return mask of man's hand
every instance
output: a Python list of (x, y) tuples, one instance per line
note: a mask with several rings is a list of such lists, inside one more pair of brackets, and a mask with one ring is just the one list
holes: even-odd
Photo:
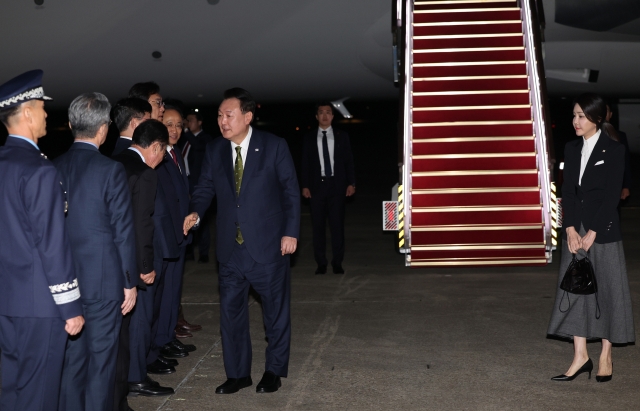
[(596, 232), (589, 230), (586, 235), (582, 238), (582, 243), (581, 241), (582, 248), (586, 251), (590, 250), (589, 249), (592, 245), (595, 240), (596, 236)]
[(351, 185), (350, 184), (347, 188), (346, 192), (346, 196), (349, 197), (355, 194), (356, 191), (355, 186)]
[(186, 216), (183, 225), (183, 231), (185, 236), (188, 235), (189, 230), (196, 224), (199, 218), (198, 214), (196, 212), (192, 212), (192, 213)]
[(154, 270), (147, 274), (140, 274), (140, 278), (142, 279), (145, 284), (153, 284), (156, 275), (155, 270)]
[(76, 335), (81, 331), (84, 324), (84, 320), (83, 316), (79, 316), (66, 320), (65, 330), (68, 334), (73, 336)]
[(286, 254), (292, 254), (296, 251), (297, 245), (297, 239), (292, 237), (284, 236), (283, 235), (281, 242), (281, 251), (283, 256)]
[(569, 250), (572, 254), (576, 254), (581, 247), (582, 249), (582, 239), (578, 233), (576, 232), (575, 228), (570, 226), (566, 228), (568, 246)]
[(131, 311), (135, 305), (137, 297), (137, 289), (134, 285), (134, 287), (130, 289), (124, 289), (124, 301), (121, 307), (122, 311), (122, 315), (125, 315)]
[(630, 195), (630, 190), (627, 188), (623, 188), (621, 194), (621, 199), (624, 200)]
[(309, 189), (307, 188), (303, 188), (302, 191), (302, 196), (305, 198), (311, 198), (311, 194)]

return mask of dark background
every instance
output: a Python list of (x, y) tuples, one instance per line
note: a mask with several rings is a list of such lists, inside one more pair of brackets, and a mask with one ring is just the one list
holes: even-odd
[[(354, 118), (345, 120), (337, 111), (334, 117), (333, 126), (349, 133), (355, 158), (357, 187), (358, 193), (374, 196), (381, 201), (390, 199), (391, 188), (398, 180), (398, 148), (397, 137), (398, 105), (396, 99), (382, 101), (347, 101), (346, 106)], [(315, 102), (281, 104), (277, 103), (259, 104), (253, 126), (270, 132), (285, 139), (289, 145), (297, 170), (300, 165), (303, 135), (317, 125), (315, 117)], [(47, 109), (47, 135), (39, 140), (39, 147), (51, 160), (66, 152), (74, 141), (68, 126), (67, 110), (57, 110)], [(203, 129), (213, 136), (220, 136), (217, 120), (217, 103), (197, 107), (204, 118)], [(113, 123), (106, 142), (100, 149), (105, 154), (109, 155), (112, 151), (119, 134)], [(4, 144), (7, 133), (5, 128), (1, 126), (0, 137), (0, 144)]]

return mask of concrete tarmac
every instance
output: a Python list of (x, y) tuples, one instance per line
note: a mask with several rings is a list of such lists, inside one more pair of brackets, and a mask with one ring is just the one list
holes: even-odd
[[(394, 251), (395, 236), (381, 232), (381, 206), (379, 198), (360, 194), (347, 208), (346, 226), (347, 248), (344, 275), (315, 275), (308, 207), (303, 207), (302, 236), (292, 271), (292, 345), (289, 373), (278, 393), (258, 394), (254, 390), (264, 370), (264, 350), (266, 346), (260, 304), (252, 299), (250, 303), (251, 332), (253, 343), (253, 386), (231, 395), (215, 395), (215, 387), (225, 381), (219, 329), (219, 300), (216, 263), (201, 264), (187, 262), (183, 300), (186, 318), (204, 328), (183, 342), (197, 345), (197, 351), (180, 361), (176, 374), (152, 377), (162, 384), (176, 388), (176, 395), (161, 398), (129, 397), (130, 406), (135, 411), (264, 410), (476, 410), (640, 410), (640, 351), (636, 345), (613, 348), (614, 373), (612, 382), (599, 384), (584, 374), (572, 382), (560, 383), (550, 381), (550, 377), (566, 372), (572, 359), (572, 343), (547, 338), (546, 331), (552, 307), (558, 273), (559, 252), (554, 252), (554, 262), (545, 267), (459, 268), (411, 269), (404, 267), (404, 258)], [(634, 204), (622, 210), (624, 242), (635, 317), (636, 329), (640, 329), (640, 207)], [(589, 343), (589, 352), (597, 367), (600, 343)]]
[[(597, 410), (640, 410), (640, 351), (636, 345), (613, 348), (614, 373), (612, 382), (600, 384), (594, 381), (601, 343), (589, 343), (589, 352), (596, 365), (592, 379), (585, 374), (568, 383), (551, 382), (550, 377), (567, 371), (572, 359), (573, 349), (570, 342), (546, 338), (546, 331), (552, 307), (558, 273), (559, 252), (554, 252), (554, 262), (544, 267), (460, 268), (411, 269), (404, 267), (404, 258), (393, 250), (394, 236), (381, 232), (381, 204), (377, 198), (361, 196), (348, 206), (346, 221), (347, 248), (344, 275), (315, 275), (308, 208), (303, 206), (302, 236), (292, 272), (292, 346), (289, 373), (278, 393), (257, 395), (255, 388), (264, 370), (264, 351), (266, 344), (259, 303), (251, 299), (250, 311), (253, 348), (253, 386), (231, 395), (215, 395), (215, 387), (225, 381), (219, 330), (219, 300), (216, 264), (187, 263), (183, 298), (185, 314), (189, 321), (203, 325), (203, 330), (182, 342), (195, 344), (199, 349), (181, 361), (175, 374), (153, 377), (164, 385), (176, 387), (176, 395), (160, 398), (130, 398), (130, 405), (135, 411), (168, 410), (558, 410), (576, 409)], [(640, 316), (640, 207), (623, 208), (624, 240), (637, 330)]]

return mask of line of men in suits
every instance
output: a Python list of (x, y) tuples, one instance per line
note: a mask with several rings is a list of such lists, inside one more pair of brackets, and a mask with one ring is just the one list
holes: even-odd
[[(0, 151), (4, 179), (0, 189), (6, 202), (1, 215), (5, 232), (10, 233), (2, 247), (0, 281), (8, 285), (0, 290), (0, 348), (2, 352), (3, 382), (0, 409), (129, 410), (126, 395), (171, 395), (174, 389), (160, 386), (147, 373), (165, 374), (175, 372), (176, 360), (195, 350), (195, 346), (182, 344), (176, 337), (185, 250), (191, 235), (183, 233), (183, 224), (189, 208), (189, 188), (180, 151), (175, 145), (182, 131), (182, 115), (175, 109), (165, 108), (154, 83), (140, 83), (133, 87), (128, 98), (118, 103), (112, 113), (109, 101), (101, 93), (85, 93), (74, 99), (68, 110), (70, 128), (74, 138), (72, 147), (52, 164), (38, 151), (37, 140), (46, 134), (45, 96), (41, 84), (42, 70), (35, 70), (17, 77), (0, 86), (0, 119), (10, 132), (7, 143)], [(129, 135), (128, 146), (110, 160), (98, 150), (106, 138), (112, 114), (122, 134)], [(184, 323), (194, 331), (200, 326)]]
[[(6, 145), (0, 149), (0, 196), (3, 202), (0, 225), (10, 236), (0, 249), (0, 281), (8, 286), (0, 288), (0, 348), (2, 352), (3, 376), (0, 409), (130, 410), (126, 395), (162, 396), (175, 393), (147, 376), (175, 372), (176, 361), (197, 348), (182, 344), (176, 337), (176, 329), (197, 330), (199, 326), (178, 319), (186, 248), (194, 231), (206, 224), (204, 217), (215, 197), (217, 206), (217, 257), (220, 264), (219, 280), (223, 356), (227, 379), (215, 392), (228, 395), (253, 384), (251, 377), (252, 356), (247, 301), (250, 286), (260, 295), (268, 344), (264, 372), (255, 392), (261, 393), (277, 392), (288, 372), (291, 333), (290, 310), (290, 255), (296, 251), (300, 224), (300, 193), (295, 169), (285, 140), (252, 127), (256, 104), (249, 92), (239, 88), (226, 90), (217, 116), (222, 137), (196, 149), (202, 152), (198, 183), (190, 188), (187, 169), (199, 162), (183, 155), (178, 145), (183, 129), (183, 115), (177, 107), (165, 106), (156, 83), (137, 83), (113, 108), (101, 93), (84, 93), (72, 101), (68, 113), (74, 144), (52, 164), (39, 151), (36, 141), (46, 133), (45, 96), (41, 85), (42, 71), (35, 69), (0, 86), (0, 120), (11, 133)], [(304, 168), (305, 194), (312, 192), (320, 205), (311, 204), (313, 212), (341, 211), (333, 198), (345, 188), (347, 197), (355, 192), (349, 142), (339, 131), (320, 127), (316, 139), (308, 138), (317, 151), (305, 146), (306, 157), (312, 164)], [(121, 133), (111, 160), (99, 153), (112, 119)], [(342, 245), (334, 246), (334, 271), (339, 273)]]

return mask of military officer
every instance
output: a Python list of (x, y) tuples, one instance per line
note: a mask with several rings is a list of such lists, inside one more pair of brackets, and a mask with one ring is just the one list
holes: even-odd
[(43, 101), (51, 99), (45, 96), (41, 83), (43, 71), (33, 70), (12, 79), (0, 86), (0, 120), (10, 133), (6, 143), (0, 150), (0, 230), (0, 296), (0, 344), (2, 368), (2, 393), (0, 397), (0, 410), (57, 410), (61, 372), (67, 335), (77, 335), (84, 325), (78, 283), (74, 271), (69, 243), (65, 226), (65, 198), (55, 166), (39, 151), (37, 140), (46, 134), (46, 114)]

